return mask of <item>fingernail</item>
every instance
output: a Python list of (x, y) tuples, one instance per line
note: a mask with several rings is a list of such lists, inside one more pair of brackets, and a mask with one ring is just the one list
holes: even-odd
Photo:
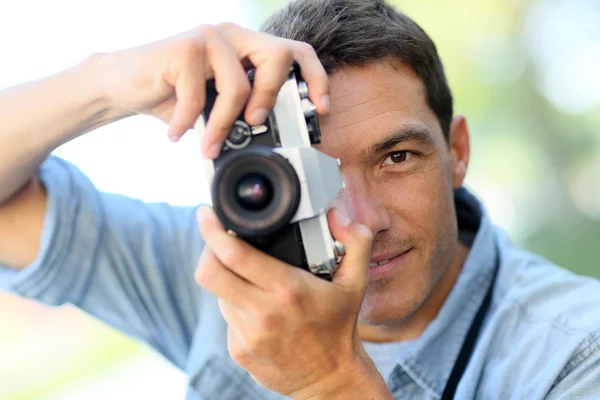
[(204, 206), (202, 206), (198, 208), (196, 212), (197, 221), (200, 223), (201, 223), (204, 216)]
[(209, 158), (214, 159), (218, 157), (221, 150), (222, 145), (219, 143), (216, 143), (209, 145), (205, 152), (205, 156)]
[(323, 95), (320, 100), (321, 104), (328, 114), (331, 110), (331, 107), (330, 96), (327, 94)]
[(349, 217), (342, 211), (341, 210), (336, 208), (335, 210), (336, 216), (338, 220), (339, 224), (345, 227), (349, 225), (351, 221)]
[(179, 135), (175, 134), (171, 128), (168, 129), (167, 135), (168, 139), (172, 142), (177, 142), (179, 139)]
[(373, 234), (371, 230), (368, 226), (361, 224), (357, 224), (357, 229), (363, 233), (365, 235), (372, 236)]
[(262, 124), (267, 118), (269, 114), (268, 110), (264, 108), (259, 108), (252, 112), (251, 117), (252, 124), (255, 125)]

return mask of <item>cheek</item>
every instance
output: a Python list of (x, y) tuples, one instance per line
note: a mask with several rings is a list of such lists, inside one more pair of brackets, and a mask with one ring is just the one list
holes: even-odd
[(452, 212), (452, 189), (451, 176), (447, 173), (447, 169), (436, 167), (412, 175), (399, 178), (395, 177), (390, 177), (384, 186), (396, 188), (394, 190), (386, 191), (384, 195), (389, 208), (393, 209), (396, 216), (403, 220), (406, 229), (419, 236), (421, 240), (431, 237), (436, 237), (435, 233), (448, 217), (449, 212)]

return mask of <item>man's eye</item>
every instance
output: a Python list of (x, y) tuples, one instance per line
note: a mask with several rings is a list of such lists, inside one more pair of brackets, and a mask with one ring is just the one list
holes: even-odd
[(383, 160), (383, 165), (394, 165), (402, 163), (408, 160), (409, 158), (413, 156), (413, 153), (412, 153), (408, 151), (399, 151), (391, 153)]

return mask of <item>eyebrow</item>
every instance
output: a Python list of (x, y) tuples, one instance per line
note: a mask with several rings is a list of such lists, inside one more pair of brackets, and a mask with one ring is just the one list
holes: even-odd
[(414, 142), (426, 146), (433, 146), (435, 143), (432, 133), (425, 127), (418, 125), (406, 125), (396, 130), (390, 135), (381, 141), (371, 145), (365, 155), (370, 156), (378, 154), (383, 152), (388, 151), (400, 143), (405, 142)]

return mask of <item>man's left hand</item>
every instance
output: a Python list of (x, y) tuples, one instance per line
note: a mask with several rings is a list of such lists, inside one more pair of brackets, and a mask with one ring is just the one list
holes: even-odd
[(220, 310), (228, 325), (228, 350), (233, 359), (260, 384), (272, 390), (297, 399), (319, 397), (323, 394), (334, 395), (364, 379), (365, 371), (373, 371), (372, 363), (362, 348), (357, 331), (357, 317), (369, 278), (368, 266), (373, 236), (367, 227), (351, 221), (337, 209), (328, 212), (328, 221), (333, 236), (345, 245), (346, 253), (331, 282), (318, 278), (305, 270), (291, 266), (258, 250), (246, 242), (227, 233), (211, 207), (203, 206), (198, 211), (199, 227), (206, 245), (197, 267), (195, 277), (198, 284), (218, 298)]

